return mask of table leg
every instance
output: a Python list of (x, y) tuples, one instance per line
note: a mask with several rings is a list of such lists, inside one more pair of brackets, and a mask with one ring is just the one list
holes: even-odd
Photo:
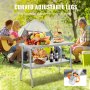
[(21, 69), (20, 76), (20, 80), (22, 80), (22, 76), (23, 66)]
[[(60, 45), (60, 58), (59, 56), (61, 62), (62, 60), (62, 47)], [(59, 72), (60, 74), (60, 65), (58, 66)], [(60, 64), (61, 64), (61, 63), (60, 62)]]
[(33, 87), (34, 86), (33, 79), (32, 73), (32, 69), (30, 67), (30, 71), (31, 81), (31, 86)]
[(62, 62), (62, 47), (60, 47), (60, 58)]
[(23, 48), (22, 46), (22, 50), (21, 54), (22, 58), (21, 57), (22, 61), (21, 66), (22, 66), (20, 74), (20, 80), (22, 80), (22, 77), (23, 67), (24, 69), (23, 64)]
[(72, 52), (71, 49), (71, 45), (70, 47), (70, 66), (72, 69), (72, 61), (71, 56)]
[(31, 83), (32, 88), (34, 86), (32, 73), (32, 62), (31, 61), (32, 55), (31, 48), (29, 52), (30, 62), (30, 71)]

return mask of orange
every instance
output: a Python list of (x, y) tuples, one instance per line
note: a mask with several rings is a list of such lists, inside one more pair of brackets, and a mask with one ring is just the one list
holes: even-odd
[(40, 38), (40, 34), (36, 34), (35, 37)]
[(44, 43), (49, 44), (50, 44), (50, 40), (46, 39), (48, 40), (44, 40), (47, 42)]

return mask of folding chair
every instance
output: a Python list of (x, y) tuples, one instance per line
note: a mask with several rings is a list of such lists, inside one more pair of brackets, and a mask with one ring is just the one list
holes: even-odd
[(1, 48), (0, 50), (0, 54), (2, 55), (1, 60), (2, 58), (2, 65), (3, 63), (3, 62), (8, 61), (7, 56), (8, 52), (4, 51), (3, 52)]

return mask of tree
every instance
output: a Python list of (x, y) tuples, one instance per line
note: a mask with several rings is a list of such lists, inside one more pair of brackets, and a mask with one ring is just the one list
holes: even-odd
[[(53, 17), (56, 13), (57, 14), (59, 15), (61, 12), (66, 14), (68, 16), (66, 17), (65, 18), (65, 22), (73, 24), (72, 25), (72, 29), (74, 36), (75, 40), (77, 37), (77, 24), (79, 24), (75, 21), (77, 21), (79, 17), (86, 17), (84, 18), (89, 19), (90, 15), (89, 13), (90, 11), (90, 7), (89, 0), (52, 0), (54, 1), (50, 0), (17, 0), (17, 4), (25, 4), (23, 5), (28, 4), (37, 4), (35, 5), (43, 4), (47, 5), (48, 4), (62, 4), (62, 2), (65, 6), (65, 4), (72, 5), (77, 5), (77, 10), (71, 10), (73, 9), (67, 10), (69, 9), (59, 10), (61, 9), (57, 10), (24, 10), (22, 13), (22, 18), (19, 14), (19, 16), (17, 16), (18, 20), (19, 18), (22, 24), (22, 19), (24, 19), (24, 23), (23, 24), (26, 22), (30, 21), (34, 19), (45, 20), (43, 19), (47, 16)], [(32, 14), (24, 15), (24, 13), (35, 13), (35, 15)], [(38, 13), (42, 13), (42, 15), (38, 16)], [(47, 14), (48, 13), (50, 14)], [(69, 13), (71, 14), (68, 14)]]
[[(74, 12), (71, 8), (70, 12), (71, 10), (71, 16), (70, 16), (72, 23), (74, 36), (75, 40), (77, 37), (76, 27), (74, 17)], [(72, 0), (70, 0), (70, 5), (74, 5), (73, 4)]]
[[(83, 17), (87, 19), (88, 21), (90, 18), (90, 6), (89, 2), (90, 2), (89, 0), (67, 0), (69, 4), (70, 2), (70, 5), (77, 5), (77, 10), (76, 11), (71, 9), (71, 11), (70, 9), (71, 15), (66, 15), (70, 17), (68, 18), (70, 18), (72, 22), (71, 21), (72, 25), (72, 28), (74, 35), (75, 40), (77, 38), (77, 34), (76, 30), (77, 32), (78, 19), (79, 17)], [(68, 10), (64, 11), (67, 12), (67, 11)]]

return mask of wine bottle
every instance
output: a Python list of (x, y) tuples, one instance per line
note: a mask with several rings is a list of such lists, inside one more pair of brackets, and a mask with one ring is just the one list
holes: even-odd
[(50, 56), (50, 62), (53, 62), (54, 57), (53, 59), (54, 54), (53, 56), (53, 51), (51, 47)]

